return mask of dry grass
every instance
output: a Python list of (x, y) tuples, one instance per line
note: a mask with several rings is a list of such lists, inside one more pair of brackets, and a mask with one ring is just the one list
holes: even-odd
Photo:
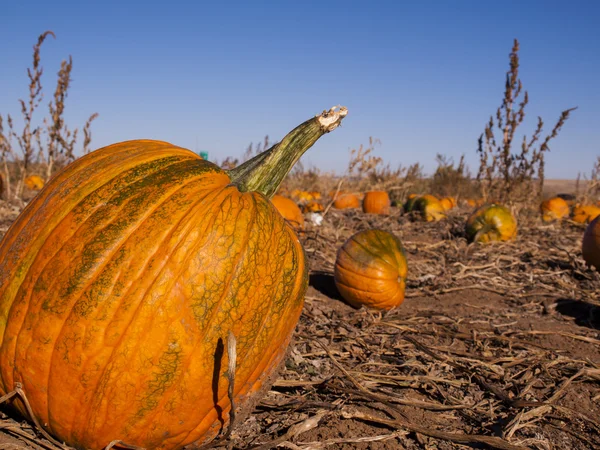
[[(539, 202), (542, 198), (544, 179), (545, 153), (550, 150), (549, 144), (557, 135), (572, 111), (577, 108), (571, 108), (562, 112), (560, 117), (552, 130), (546, 137), (542, 137), (544, 122), (539, 116), (537, 126), (529, 140), (525, 134), (522, 139), (519, 152), (513, 153), (513, 146), (517, 131), (525, 117), (525, 109), (529, 101), (527, 91), (523, 92), (523, 88), (519, 75), (519, 42), (515, 39), (510, 58), (510, 68), (506, 76), (504, 96), (501, 106), (497, 110), (495, 117), (491, 116), (483, 134), (479, 138), (478, 152), (480, 157), (480, 165), (477, 177), (480, 183), (483, 198), (497, 200), (504, 203), (527, 203), (531, 201)], [(495, 129), (500, 133), (500, 138), (495, 137)]]
[[(53, 97), (48, 106), (49, 115), (40, 121), (36, 121), (34, 116), (44, 97), (42, 83), (43, 68), (41, 64), (41, 47), (49, 36), (56, 37), (52, 31), (46, 31), (40, 35), (33, 49), (32, 67), (27, 69), (29, 91), (27, 100), (20, 99), (19, 101), (23, 125), (22, 131), (17, 131), (11, 114), (6, 114), (6, 130), (4, 124), (4, 118), (0, 113), (0, 162), (2, 166), (0, 197), (8, 201), (20, 203), (23, 199), (25, 177), (36, 173), (46, 180), (56, 171), (76, 158), (75, 150), (79, 129), (70, 129), (64, 120), (66, 100), (70, 86), (73, 63), (72, 58), (62, 61)], [(89, 152), (91, 140), (91, 123), (99, 116), (95, 112), (89, 118), (83, 128), (83, 154)]]

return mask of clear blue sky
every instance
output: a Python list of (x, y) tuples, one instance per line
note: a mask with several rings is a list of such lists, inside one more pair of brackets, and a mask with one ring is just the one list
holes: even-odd
[(92, 112), (101, 114), (93, 126), (93, 148), (132, 138), (156, 138), (195, 150), (209, 150), (210, 159), (241, 155), (250, 142), (259, 142), (267, 134), (276, 141), (297, 124), (328, 107), (341, 103), (350, 109), (344, 127), (323, 138), (306, 154), (303, 162), (341, 173), (347, 165), (349, 151), (374, 136), (383, 142), (376, 153), (394, 166), (421, 162), (431, 174), (437, 152), (458, 158), (464, 152), (473, 172), (477, 170), (476, 144), (486, 122), (501, 102), (510, 49), (515, 37), (521, 42), (521, 79), (531, 98), (520, 134), (531, 134), (537, 116), (543, 116), (548, 132), (565, 108), (579, 106), (552, 145), (547, 160), (547, 177), (574, 178), (580, 170), (588, 174), (600, 148), (600, 1), (387, 1), (245, 1), (241, 2), (165, 1), (29, 1), (4, 2), (0, 16), (0, 113), (19, 116), (18, 98), (27, 98), (26, 68), (31, 64), (31, 48), (43, 30), (54, 30), (57, 39), (48, 39), (41, 50), (46, 98), (37, 118), (45, 114), (61, 60), (72, 54), (74, 65), (66, 112), (67, 124), (81, 127)]

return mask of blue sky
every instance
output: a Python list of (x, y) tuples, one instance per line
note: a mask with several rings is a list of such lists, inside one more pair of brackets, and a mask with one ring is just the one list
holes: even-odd
[(547, 178), (574, 178), (580, 170), (588, 174), (600, 150), (600, 1), (394, 1), (386, 2), (322, 1), (166, 2), (138, 1), (34, 1), (5, 3), (0, 16), (0, 114), (20, 115), (17, 100), (27, 96), (26, 68), (31, 64), (31, 48), (43, 30), (54, 30), (57, 39), (48, 39), (41, 50), (46, 98), (36, 117), (45, 115), (61, 60), (72, 54), (74, 64), (65, 117), (70, 127), (82, 126), (92, 112), (100, 113), (93, 126), (93, 149), (126, 139), (149, 138), (165, 140), (190, 149), (209, 151), (210, 159), (241, 155), (250, 142), (260, 142), (267, 133), (275, 141), (296, 125), (327, 107), (341, 103), (350, 109), (343, 127), (322, 139), (304, 156), (303, 163), (340, 173), (346, 168), (350, 149), (367, 143), (370, 135), (382, 140), (375, 152), (394, 167), (420, 162), (430, 174), (435, 168), (436, 152), (457, 158), (464, 152), (473, 173), (477, 170), (476, 140), (501, 102), (510, 49), (515, 37), (521, 42), (521, 79), (531, 98), (519, 135), (532, 133), (537, 116), (543, 117), (549, 132), (563, 109), (579, 106), (551, 146), (547, 159)]

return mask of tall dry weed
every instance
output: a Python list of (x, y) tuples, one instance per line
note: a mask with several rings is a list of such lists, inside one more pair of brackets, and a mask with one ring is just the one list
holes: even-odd
[[(542, 196), (544, 181), (545, 153), (550, 150), (549, 142), (556, 137), (570, 114), (575, 108), (570, 108), (562, 112), (560, 117), (549, 134), (542, 139), (544, 122), (539, 116), (537, 126), (529, 140), (524, 134), (518, 152), (513, 152), (517, 129), (525, 119), (525, 109), (529, 102), (528, 92), (523, 90), (523, 86), (519, 76), (519, 43), (515, 38), (510, 58), (510, 67), (506, 75), (504, 97), (501, 105), (490, 119), (478, 141), (478, 152), (480, 160), (479, 170), (477, 175), (482, 195), (486, 200), (492, 199), (507, 203), (524, 203), (539, 202)], [(499, 132), (498, 138), (494, 132)]]
[[(46, 31), (40, 35), (33, 49), (32, 67), (27, 69), (28, 83), (28, 100), (19, 99), (23, 127), (21, 131), (17, 131), (12, 116), (6, 113), (6, 130), (4, 126), (4, 118), (0, 113), (0, 160), (3, 171), (3, 196), (6, 200), (18, 202), (22, 200), (25, 178), (33, 173), (39, 174), (48, 181), (54, 172), (75, 159), (75, 146), (78, 136), (78, 128), (70, 129), (65, 122), (64, 115), (66, 100), (70, 86), (73, 63), (71, 56), (66, 60), (62, 60), (53, 97), (48, 106), (49, 115), (37, 123), (34, 119), (34, 115), (44, 98), (42, 83), (43, 68), (41, 64), (41, 47), (49, 36), (55, 38), (53, 31)], [(91, 124), (99, 115), (95, 113), (89, 117), (84, 126), (83, 152), (88, 153), (91, 141)]]

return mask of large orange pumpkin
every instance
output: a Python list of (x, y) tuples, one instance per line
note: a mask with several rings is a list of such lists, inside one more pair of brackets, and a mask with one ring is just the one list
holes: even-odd
[(569, 206), (565, 200), (559, 197), (553, 197), (542, 202), (540, 206), (540, 211), (542, 215), (542, 220), (545, 222), (550, 222), (562, 219), (569, 216)]
[[(299, 125), (275, 147), (227, 172), (192, 152), (161, 141), (129, 141), (99, 149), (72, 163), (50, 181), (13, 224), (0, 244), (0, 396), (11, 391), (21, 382), (37, 421), (57, 439), (77, 448), (103, 448), (114, 439), (145, 448), (174, 449), (211, 439), (228, 424), (230, 405), (227, 393), (228, 337), (232, 332), (238, 342), (234, 397), (240, 412), (248, 408), (275, 375), (302, 309), (307, 277), (304, 253), (296, 235), (269, 200), (297, 158), (323, 134), (334, 129), (345, 115), (345, 109), (328, 111)], [(13, 402), (25, 414), (22, 402)]]
[(274, 195), (271, 199), (271, 201), (275, 207), (279, 212), (294, 228), (303, 229), (304, 227), (304, 218), (302, 212), (296, 203), (292, 200), (288, 198), (284, 197), (280, 195)]
[(573, 208), (572, 220), (578, 223), (586, 224), (590, 222), (600, 215), (600, 207), (593, 205), (580, 205)]
[(392, 234), (386, 231), (375, 229), (369, 229), (357, 233), (348, 239), (338, 251), (334, 271), (334, 277), (337, 288), (344, 299), (350, 304), (355, 307), (365, 306), (380, 309), (390, 309), (401, 304), (404, 299), (407, 265), (404, 250), (400, 240)]
[(363, 200), (363, 212), (367, 213), (376, 214), (389, 214), (390, 210), (391, 202), (388, 193), (384, 191), (370, 191), (365, 193)]
[(489, 204), (481, 207), (471, 214), (466, 223), (466, 231), (467, 239), (472, 242), (480, 242), (484, 243), (492, 241), (504, 241), (512, 239), (517, 234), (517, 225), (516, 220), (508, 208), (504, 206), (495, 204)]
[(28, 188), (32, 190), (41, 190), (44, 185), (44, 181), (40, 176), (36, 175), (31, 175), (26, 178), (25, 178), (24, 182), (27, 187)]
[(582, 245), (582, 255), (587, 264), (596, 268), (596, 270), (600, 271), (600, 215), (588, 224), (588, 225), (584, 234)]

